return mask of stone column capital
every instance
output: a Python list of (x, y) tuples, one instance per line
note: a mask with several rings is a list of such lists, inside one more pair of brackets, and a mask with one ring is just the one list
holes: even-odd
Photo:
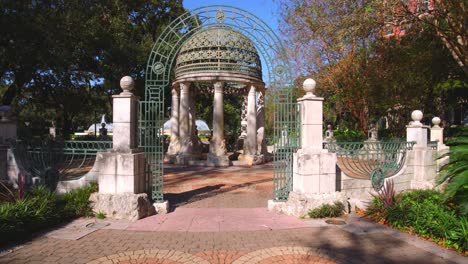
[(223, 93), (224, 83), (222, 82), (214, 82), (213, 87), (214, 85), (214, 92), (217, 93)]
[(171, 95), (174, 97), (178, 97), (180, 92), (180, 87), (177, 85), (173, 85), (171, 91)]

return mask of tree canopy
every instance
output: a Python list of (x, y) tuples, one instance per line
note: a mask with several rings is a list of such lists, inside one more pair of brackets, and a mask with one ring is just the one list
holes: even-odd
[(114, 0), (110, 1), (94, 0), (28, 0), (7, 0), (0, 3), (1, 12), (0, 23), (2, 30), (0, 37), (0, 66), (1, 88), (3, 92), (2, 104), (12, 105), (19, 114), (21, 119), (30, 119), (30, 122), (58, 122), (60, 127), (67, 131), (73, 129), (79, 118), (85, 119), (90, 124), (95, 110), (101, 113), (109, 112), (111, 101), (111, 95), (118, 91), (120, 78), (125, 75), (130, 75), (136, 80), (137, 94), (142, 94), (144, 75), (144, 66), (152, 46), (159, 35), (168, 23), (185, 12), (181, 0)]
[(459, 98), (451, 101), (458, 101), (448, 107), (456, 107), (460, 102), (459, 94), (448, 92), (459, 88), (466, 90), (468, 86), (467, 76), (450, 49), (435, 27), (427, 23), (404, 23), (405, 35), (396, 37), (387, 35), (389, 15), (409, 16), (406, 9), (396, 12), (392, 1), (351, 0), (337, 1), (315, 0), (281, 0), (282, 19), (281, 30), (288, 43), (288, 49), (298, 73), (297, 80), (302, 80), (309, 76), (317, 80), (317, 92), (325, 98), (325, 122), (366, 131), (384, 117), (388, 122), (391, 133), (402, 132), (411, 111), (415, 109), (422, 109), (427, 117), (435, 115), (443, 116), (450, 96)]

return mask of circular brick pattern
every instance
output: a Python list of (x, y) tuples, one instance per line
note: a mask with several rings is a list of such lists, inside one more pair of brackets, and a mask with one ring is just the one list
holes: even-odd
[(310, 248), (302, 247), (274, 247), (272, 248), (263, 249), (251, 252), (241, 257), (232, 263), (235, 264), (262, 264), (279, 263), (283, 264), (290, 263), (295, 263), (299, 264), (306, 263), (336, 263), (327, 257), (323, 256)]
[(302, 247), (275, 247), (258, 250), (248, 253), (241, 251), (220, 250), (199, 252), (195, 255), (179, 251), (171, 250), (165, 250), (157, 249), (147, 250), (129, 251), (99, 258), (88, 263), (90, 264), (118, 263), (120, 264), (186, 264), (190, 263), (199, 264), (221, 263), (244, 264), (291, 264), (314, 263), (333, 264), (335, 262), (310, 248)]
[(153, 249), (151, 250), (145, 250), (129, 251), (108, 256), (97, 259), (93, 261), (89, 262), (89, 264), (97, 264), (114, 263), (125, 264), (129, 263), (148, 264), (187, 264), (191, 263), (196, 264), (210, 264), (208, 261), (194, 255), (180, 251), (170, 250)]

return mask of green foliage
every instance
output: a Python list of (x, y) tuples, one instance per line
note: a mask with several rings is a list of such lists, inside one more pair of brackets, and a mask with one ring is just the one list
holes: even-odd
[(91, 193), (99, 191), (96, 183), (91, 183), (89, 186), (81, 188), (65, 194), (62, 198), (64, 202), (64, 210), (68, 216), (72, 217), (89, 216), (93, 214), (92, 210), (89, 204), (89, 198)]
[(7, 241), (16, 237), (21, 237), (28, 234), (33, 231), (58, 223), (60, 220), (60, 212), (56, 209), (57, 199), (56, 195), (43, 186), (33, 188), (30, 193), (28, 193), (25, 199), (16, 201), (15, 203), (5, 203), (0, 205), (0, 242)]
[(97, 184), (92, 185), (81, 189), (78, 189), (62, 197), (56, 195), (44, 186), (39, 186), (34, 188), (21, 200), (17, 200), (13, 202), (0, 203), (0, 243), (27, 236), (33, 232), (59, 223), (69, 219), (81, 216), (88, 216), (92, 214), (88, 200), (91, 193), (97, 190)]
[(336, 142), (360, 142), (364, 140), (365, 138), (365, 136), (363, 132), (362, 131), (347, 129), (343, 129), (345, 130), (335, 130), (333, 134), (334, 138), (338, 141)]
[(342, 216), (345, 209), (345, 207), (343, 203), (339, 201), (335, 201), (334, 204), (325, 204), (320, 206), (320, 207), (313, 209), (308, 212), (309, 217), (314, 218), (318, 218), (337, 217)]
[(449, 157), (449, 162), (443, 166), (442, 166), (437, 180), (439, 184), (443, 183), (447, 181), (447, 185), (445, 190), (445, 194), (448, 200), (452, 201), (461, 206), (461, 210), (464, 215), (468, 217), (468, 129), (465, 128), (462, 132), (462, 136), (449, 140), (446, 144), (450, 146), (450, 151), (439, 158)]
[(0, 181), (0, 203), (3, 202), (9, 202), (14, 203), (18, 201), (19, 200), (23, 200), (26, 193), (26, 190), (24, 176), (23, 174), (20, 174), (18, 178), (18, 187), (19, 188), (15, 189)]
[(104, 213), (103, 212), (99, 212), (96, 214), (96, 218), (99, 219), (105, 219), (106, 217)]
[(454, 248), (461, 252), (466, 252), (468, 249), (468, 220), (466, 216), (458, 214), (459, 208), (453, 206), (445, 202), (445, 198), (440, 192), (433, 190), (416, 190), (396, 195), (394, 204), (389, 206), (384, 204), (377, 196), (373, 198), (367, 212), (368, 216), (378, 221), (382, 221), (392, 226), (405, 231), (413, 232), (423, 237), (431, 239), (445, 246)]
[(185, 12), (180, 0), (157, 0), (145, 1), (111, 0), (96, 1), (82, 0), (52, 0), (48, 1), (0, 1), (0, 8), (2, 15), (0, 26), (4, 30), (0, 37), (0, 84), (2, 88), (3, 104), (12, 105), (18, 114), (19, 121), (31, 121), (31, 127), (41, 129), (49, 127), (53, 121), (66, 134), (80, 126), (86, 126), (97, 121), (93, 116), (111, 112), (111, 95), (119, 91), (119, 81), (122, 76), (129, 75), (135, 78), (135, 93), (142, 96), (144, 84), (144, 68), (155, 40), (171, 21)]

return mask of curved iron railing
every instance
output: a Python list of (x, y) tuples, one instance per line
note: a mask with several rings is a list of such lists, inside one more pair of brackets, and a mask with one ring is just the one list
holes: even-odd
[(59, 180), (73, 180), (81, 177), (92, 169), (95, 161), (97, 152), (112, 148), (112, 141), (74, 141), (52, 140), (34, 140), (28, 141), (18, 140), (11, 143), (17, 165), (21, 171), (31, 178), (35, 177), (39, 177), (49, 188), (54, 189)]
[(390, 177), (396, 174), (400, 171), (404, 164), (406, 157), (407, 150), (411, 150), (416, 142), (396, 141), (368, 141), (364, 142), (330, 142), (324, 143), (324, 147), (333, 153), (337, 153), (337, 163), (340, 169), (349, 177), (361, 179), (370, 179), (374, 189), (379, 190), (382, 188), (385, 178)]

